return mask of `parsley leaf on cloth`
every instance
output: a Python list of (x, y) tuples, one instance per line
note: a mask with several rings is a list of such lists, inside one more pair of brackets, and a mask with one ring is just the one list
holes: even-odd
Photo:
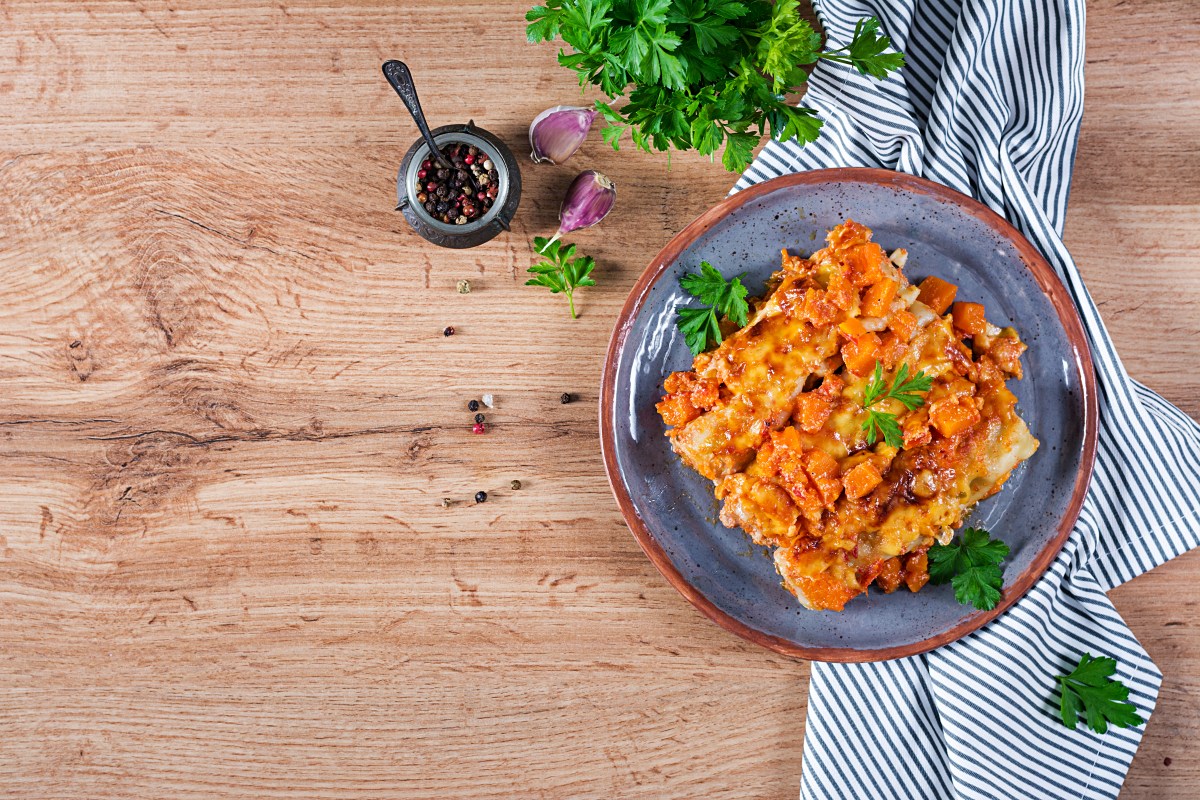
[(1000, 600), (1003, 574), (1000, 564), (1009, 554), (1010, 548), (1002, 541), (991, 539), (987, 531), (969, 526), (957, 538), (947, 545), (935, 544), (928, 550), (928, 565), (930, 580), (936, 584), (952, 583), (957, 602), (985, 611), (993, 609)]
[(1109, 723), (1118, 727), (1135, 727), (1145, 722), (1138, 713), (1136, 706), (1128, 701), (1129, 689), (1121, 681), (1111, 679), (1116, 670), (1116, 660), (1109, 657), (1094, 657), (1085, 652), (1075, 669), (1071, 673), (1057, 677), (1061, 694), (1060, 713), (1063, 724), (1071, 730), (1075, 730), (1080, 712), (1084, 713), (1087, 726), (1097, 733), (1106, 733)]
[(715, 267), (705, 260), (697, 273), (686, 273), (680, 280), (681, 287), (694, 297), (707, 305), (703, 308), (689, 307), (680, 307), (676, 309), (678, 317), (677, 325), (685, 337), (685, 342), (695, 357), (706, 350), (710, 343), (720, 344), (722, 340), (718, 317), (723, 316), (740, 326), (744, 326), (748, 320), (749, 307), (746, 298), (748, 291), (741, 281), (742, 274), (727, 281)]

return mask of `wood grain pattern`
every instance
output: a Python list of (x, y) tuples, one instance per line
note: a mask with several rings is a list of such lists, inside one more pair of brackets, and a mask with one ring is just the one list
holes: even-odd
[[(612, 320), (645, 262), (681, 226), (725, 195), (732, 178), (700, 157), (611, 153), (596, 136), (568, 166), (525, 169), (526, 194), (512, 234), (465, 253), (426, 247), (392, 210), (394, 170), (415, 132), (377, 70), (391, 56), (411, 63), (432, 125), (473, 118), (518, 148), (528, 121), (545, 106), (579, 96), (571, 76), (553, 64), (552, 48), (522, 45), (521, 3), (302, 2), (260, 6), (226, 0), (7, 0), (0, 3), (0, 760), (0, 793), (17, 798), (794, 797), (798, 784), (808, 666), (741, 642), (702, 618), (658, 576), (625, 528), (604, 478), (595, 425), (600, 365)], [(1188, 0), (1105, 1), (1089, 4), (1088, 99), (1066, 236), (1133, 375), (1200, 416), (1200, 275), (1193, 262), (1200, 240), (1200, 91), (1189, 75), (1200, 38), (1200, 7)], [(1166, 673), (1163, 693), (1124, 793), (1131, 798), (1185, 797), (1200, 778), (1200, 635), (1192, 618), (1200, 557), (1192, 553), (1117, 590), (1117, 606)], [(580, 292), (581, 319), (571, 322), (562, 299), (522, 286), (530, 237), (553, 229), (558, 199), (577, 168), (601, 168), (620, 185), (620, 203), (604, 225), (575, 237), (599, 261), (600, 286)], [(488, 391), (498, 398), (487, 436), (472, 436), (465, 401)], [(465, 501), (484, 488), (489, 502), (440, 507), (442, 496)]]

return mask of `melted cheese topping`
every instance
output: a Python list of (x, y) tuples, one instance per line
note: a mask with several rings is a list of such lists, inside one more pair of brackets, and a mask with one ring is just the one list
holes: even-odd
[[(888, 257), (862, 225), (849, 221), (829, 232), (826, 247), (806, 259), (783, 253), (782, 268), (772, 279), (770, 295), (756, 305), (748, 325), (728, 335), (716, 350), (696, 356), (692, 371), (673, 373), (663, 382), (667, 393), (658, 405), (673, 446), (685, 463), (714, 482), (724, 525), (744, 528), (757, 543), (775, 546), (775, 563), (785, 586), (809, 608), (838, 610), (873, 583), (889, 593), (903, 583), (916, 592), (928, 579), (925, 551), (935, 541), (947, 541), (975, 503), (998, 490), (1011, 472), (1039, 446), (1015, 411), (1016, 400), (1004, 382), (1021, 375), (1019, 358), (1025, 347), (1011, 328), (1002, 331), (984, 320), (982, 306), (960, 302), (948, 313), (955, 287), (935, 278), (912, 287), (902, 272), (903, 250)], [(896, 399), (879, 399), (870, 409), (894, 414), (905, 439), (902, 448), (866, 441), (864, 395), (877, 363), (889, 387), (902, 365), (933, 379), (920, 407), (910, 410)]]

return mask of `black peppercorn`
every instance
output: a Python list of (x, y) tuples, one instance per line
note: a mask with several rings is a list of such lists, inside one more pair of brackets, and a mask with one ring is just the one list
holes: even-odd
[(468, 409), (473, 412), (478, 411), (480, 405), (478, 400), (473, 399), (468, 402)]
[(571, 402), (572, 398), (569, 393), (563, 393), (560, 397), (560, 402), (563, 404), (567, 404)]
[(446, 326), (443, 331), (443, 335), (447, 337), (451, 336), (455, 334), (455, 328), (452, 326)]
[(478, 491), (475, 496), (475, 501), (478, 503), (484, 503), (487, 499), (487, 493), (483, 491)]
[(474, 418), (474, 422), (481, 424), (485, 421), (485, 416), (481, 413), (477, 413)]
[(510, 484), (510, 488), (515, 491), (516, 490), (520, 490), (522, 485), (520, 480), (512, 480)]

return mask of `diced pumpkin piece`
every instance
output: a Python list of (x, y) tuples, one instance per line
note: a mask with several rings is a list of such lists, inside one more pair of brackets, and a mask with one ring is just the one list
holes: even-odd
[(894, 314), (889, 324), (889, 328), (899, 336), (905, 342), (909, 341), (915, 333), (918, 326), (917, 317), (907, 310), (901, 310)]
[(814, 448), (806, 452), (804, 459), (805, 471), (818, 491), (824, 504), (827, 508), (832, 507), (834, 503), (841, 494), (842, 488), (840, 477), (840, 470), (837, 460), (823, 450)]
[(876, 467), (868, 461), (859, 464), (846, 473), (843, 479), (844, 488), (846, 495), (849, 499), (856, 500), (866, 496), (882, 482), (882, 476)]
[(905, 344), (895, 332), (889, 331), (882, 336), (881, 343), (881, 347), (878, 354), (878, 359), (885, 367), (889, 369), (899, 362), (909, 347)]
[(894, 280), (885, 279), (872, 285), (863, 296), (862, 307), (862, 314), (869, 316), (881, 317), (886, 315), (897, 293), (898, 285)]
[(840, 396), (845, 387), (845, 382), (836, 374), (830, 373), (825, 375), (820, 386), (814, 391), (826, 397), (832, 402), (836, 401)]
[(848, 279), (854, 286), (865, 286), (872, 285), (883, 278), (882, 266), (887, 260), (886, 254), (879, 245), (868, 242), (847, 250), (844, 257), (848, 275)]
[(793, 418), (798, 426), (807, 433), (816, 433), (820, 431), (831, 414), (833, 406), (832, 401), (826, 396), (815, 390), (798, 396), (793, 414)]
[(987, 323), (984, 312), (984, 306), (977, 303), (955, 302), (952, 309), (952, 319), (954, 327), (964, 333), (974, 336), (985, 334)]
[(873, 371), (881, 343), (880, 337), (873, 333), (866, 334), (849, 340), (842, 345), (841, 354), (846, 368), (856, 375), (864, 377)]
[(854, 338), (866, 335), (867, 331), (860, 320), (856, 318), (849, 318), (840, 323), (838, 327), (842, 334), (850, 338)]
[(957, 290), (956, 286), (935, 276), (928, 276), (920, 285), (918, 300), (933, 310), (935, 314), (942, 315), (949, 309), (955, 298)]
[(904, 557), (904, 581), (908, 589), (912, 592), (917, 592), (929, 581), (928, 564), (926, 551), (911, 553)]
[(950, 437), (969, 429), (980, 420), (980, 413), (970, 399), (949, 398), (933, 404), (930, 408), (929, 414), (931, 423), (943, 437)]
[(1027, 348), (1025, 344), (1021, 342), (1015, 330), (1011, 328), (1004, 328), (999, 335), (993, 341), (988, 351), (999, 367), (1010, 375), (1018, 379), (1023, 378), (1023, 371), (1019, 359)]
[(886, 593), (892, 593), (898, 588), (902, 580), (902, 571), (899, 557), (887, 559), (882, 563), (882, 567), (875, 579), (876, 585)]
[(819, 520), (824, 507), (821, 496), (804, 471), (803, 456), (803, 446), (800, 442), (798, 432), (789, 426), (780, 431), (771, 432), (769, 441), (763, 444), (759, 451), (759, 461), (770, 473), (772, 477), (790, 496), (805, 517), (812, 520)]
[(664, 381), (664, 388), (668, 393), (656, 407), (666, 423), (673, 426), (685, 424), (716, 404), (719, 399), (719, 382), (710, 378), (701, 378), (693, 371), (680, 371), (670, 374)]
[(922, 409), (906, 416), (901, 424), (904, 441), (904, 448), (911, 449), (928, 444), (932, 438), (930, 430), (928, 415)]
[(814, 288), (809, 288), (805, 294), (801, 315), (804, 320), (817, 327), (828, 325), (839, 315), (839, 307), (831, 301), (827, 292)]
[(702, 411), (691, 403), (687, 395), (678, 394), (667, 396), (655, 406), (667, 426), (678, 426), (683, 425), (700, 416)]

